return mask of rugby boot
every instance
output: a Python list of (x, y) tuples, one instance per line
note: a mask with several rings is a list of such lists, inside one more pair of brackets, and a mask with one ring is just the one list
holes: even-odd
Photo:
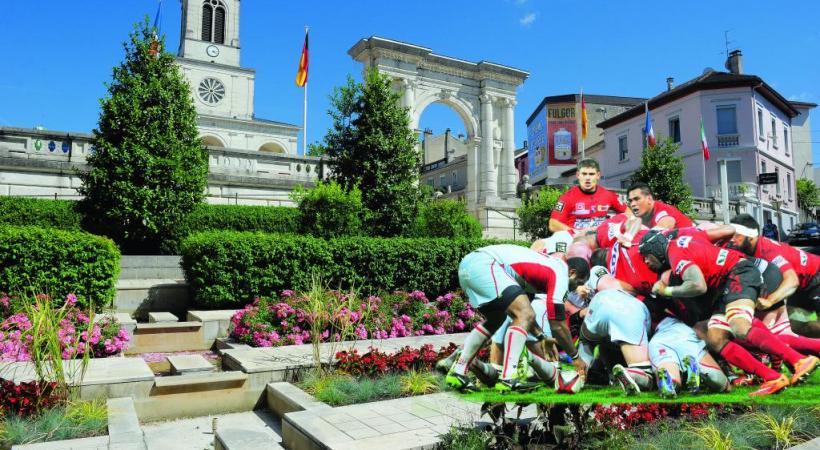
[(452, 354), (446, 357), (441, 359), (436, 362), (435, 367), (436, 371), (444, 374), (448, 373), (450, 369), (457, 360), (461, 352), (461, 349), (456, 349)]
[(668, 372), (666, 368), (659, 368), (657, 375), (657, 385), (660, 396), (665, 399), (674, 399), (677, 395), (674, 384), (671, 377)]
[(500, 380), (495, 384), (494, 388), (496, 392), (504, 394), (509, 392), (524, 393), (534, 391), (543, 384), (524, 381), (514, 378), (509, 380)]
[(796, 384), (804, 380), (817, 366), (820, 361), (816, 356), (807, 356), (796, 363), (794, 367), (794, 372), (792, 377), (789, 384)]
[(467, 375), (463, 375), (452, 371), (448, 373), (445, 379), (445, 384), (450, 387), (456, 390), (463, 392), (471, 392), (478, 391), (477, 387)]
[(631, 377), (624, 367), (619, 364), (613, 365), (612, 373), (615, 378), (623, 389), (627, 396), (638, 395), (640, 394), (640, 388)]
[(686, 389), (691, 393), (696, 393), (700, 391), (701, 377), (699, 362), (692, 356), (687, 356), (683, 358), (683, 363), (687, 372), (686, 385)]
[(755, 384), (755, 380), (753, 376), (746, 374), (741, 374), (739, 375), (732, 373), (728, 375), (729, 382), (733, 386), (738, 387), (745, 386), (749, 386)]
[(785, 388), (789, 385), (789, 379), (785, 375), (781, 375), (780, 377), (774, 380), (768, 381), (762, 384), (759, 389), (749, 394), (751, 396), (760, 396), (773, 394)]

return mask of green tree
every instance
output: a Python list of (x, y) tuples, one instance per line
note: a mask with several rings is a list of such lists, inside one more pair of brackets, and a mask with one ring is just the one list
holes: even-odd
[(820, 188), (812, 180), (805, 178), (801, 178), (796, 181), (796, 186), (798, 205), (805, 210), (813, 213), (816, 208), (820, 206)]
[(297, 221), (300, 233), (313, 235), (318, 237), (329, 238), (360, 234), (361, 228), (362, 203), (360, 190), (355, 186), (346, 192), (340, 185), (333, 181), (320, 182), (312, 189), (308, 190), (298, 187), (291, 194), (291, 198), (297, 202), (299, 212)]
[(545, 187), (541, 187), (534, 196), (527, 201), (523, 202), (516, 212), (520, 220), (520, 227), (521, 231), (529, 235), (532, 240), (548, 237), (550, 234), (548, 224), (551, 213), (560, 196), (564, 191), (560, 189)]
[(333, 120), (333, 127), (326, 133), (324, 147), (334, 164), (332, 177), (346, 189), (358, 186), (362, 194), (362, 201), (368, 213), (366, 226), (374, 235), (387, 236), (403, 235), (411, 232), (417, 212), (420, 193), (418, 186), (420, 161), (416, 148), (417, 138), (410, 128), (410, 121), (407, 109), (399, 105), (400, 94), (392, 90), (390, 77), (379, 74), (375, 67), (366, 71), (364, 83), (357, 83), (349, 76), (346, 85), (335, 89), (331, 99), (329, 114)]
[(631, 177), (632, 182), (643, 182), (648, 184), (652, 190), (654, 198), (674, 206), (686, 214), (690, 214), (692, 210), (692, 193), (691, 188), (684, 180), (684, 167), (683, 158), (674, 154), (680, 146), (669, 139), (645, 149), (641, 157), (641, 164), (639, 168)]
[(321, 143), (315, 142), (307, 145), (307, 156), (311, 156), (320, 157), (326, 154), (326, 149)]
[(83, 184), (79, 191), (84, 197), (79, 206), (84, 215), (85, 226), (98, 233), (108, 235), (120, 245), (124, 252), (160, 252), (163, 239), (168, 239), (191, 211), (202, 201), (207, 181), (208, 155), (199, 139), (190, 87), (181, 74), (173, 55), (164, 51), (164, 38), (157, 42), (154, 28), (150, 26), (147, 19), (135, 26), (129, 41), (124, 43), (125, 59), (113, 72), (113, 81), (107, 85), (108, 93), (101, 101), (101, 110), (97, 129), (93, 130), (95, 152), (88, 157), (89, 172), (79, 174)]

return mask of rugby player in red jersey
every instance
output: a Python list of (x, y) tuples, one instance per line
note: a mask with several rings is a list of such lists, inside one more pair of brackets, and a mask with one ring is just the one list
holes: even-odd
[(551, 214), (549, 222), (549, 229), (552, 233), (565, 230), (575, 235), (578, 231), (595, 228), (605, 220), (610, 209), (620, 213), (628, 211), (625, 205), (621, 202), (616, 194), (598, 185), (601, 174), (597, 161), (588, 158), (578, 162), (576, 174), (578, 180), (578, 184), (562, 194), (559, 198)]
[(694, 226), (694, 222), (688, 217), (675, 207), (654, 199), (653, 195), (649, 186), (646, 183), (638, 182), (631, 185), (628, 190), (628, 201), (629, 207), (634, 215), (641, 218), (644, 225), (650, 228), (663, 228), (667, 229), (689, 227)]
[(761, 236), (759, 225), (755, 219), (746, 213), (735, 217), (731, 222), (736, 226), (736, 232), (728, 245), (748, 255), (760, 258), (775, 264), (783, 274), (783, 281), (780, 286), (766, 298), (760, 300), (761, 306), (767, 308), (787, 298), (787, 306), (792, 329), (798, 334), (813, 337), (820, 337), (820, 323), (816, 320), (808, 320), (812, 312), (820, 312), (820, 256), (808, 253), (783, 243)]
[[(639, 250), (648, 266), (659, 274), (668, 268), (684, 282), (679, 286), (668, 286), (661, 280), (652, 287), (653, 293), (667, 297), (677, 297), (684, 298), (700, 296), (711, 290), (720, 292), (711, 317), (706, 340), (712, 350), (737, 367), (760, 376), (766, 381), (759, 389), (749, 395), (768, 395), (776, 392), (808, 375), (818, 365), (818, 357), (802, 355), (784, 343), (767, 329), (752, 326), (755, 304), (759, 296), (763, 278), (753, 263), (745, 258), (742, 253), (729, 249), (722, 249), (686, 236), (670, 239), (663, 233), (651, 230), (640, 241)], [(729, 339), (731, 335), (771, 355), (783, 358), (794, 369), (791, 380), (759, 362), (741, 346)]]

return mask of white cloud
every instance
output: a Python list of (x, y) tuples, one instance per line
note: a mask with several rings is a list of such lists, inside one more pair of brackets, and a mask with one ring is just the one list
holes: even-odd
[(798, 94), (792, 95), (788, 97), (788, 100), (793, 101), (798, 101), (807, 102), (811, 101), (814, 97), (814, 95), (805, 91)]
[(530, 12), (519, 20), (519, 21), (522, 26), (527, 27), (534, 23), (536, 19), (536, 13), (532, 12)]

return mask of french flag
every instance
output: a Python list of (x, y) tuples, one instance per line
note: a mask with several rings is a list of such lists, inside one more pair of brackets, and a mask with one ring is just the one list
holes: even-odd
[(647, 146), (651, 147), (656, 145), (656, 140), (654, 132), (652, 125), (651, 115), (648, 106), (648, 102), (646, 102), (645, 105), (646, 118), (645, 127), (646, 134)]

